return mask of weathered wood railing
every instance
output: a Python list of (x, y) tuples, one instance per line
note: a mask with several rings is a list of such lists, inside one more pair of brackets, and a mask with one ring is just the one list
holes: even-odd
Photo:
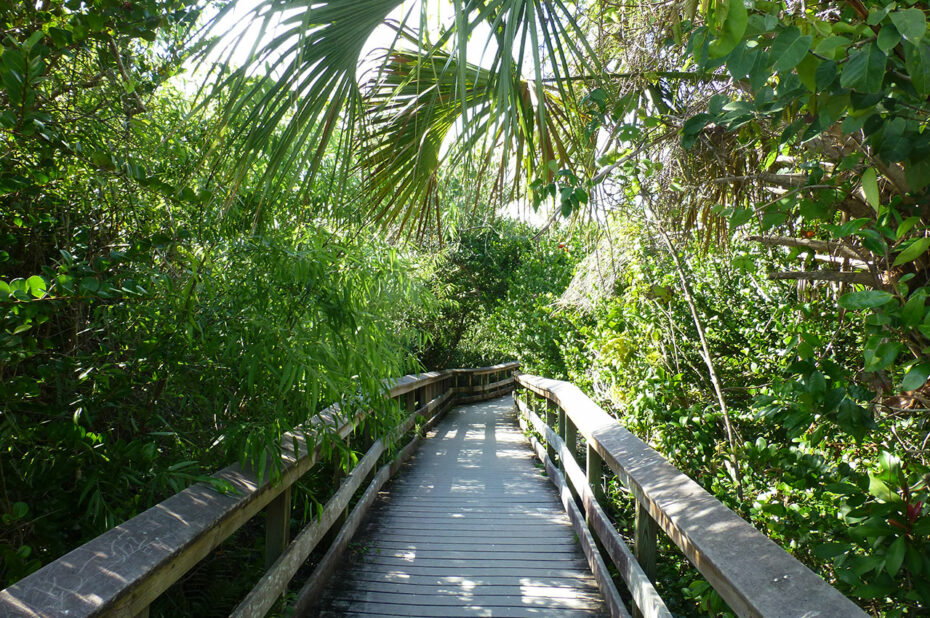
[[(636, 615), (662, 617), (671, 616), (654, 588), (657, 528), (661, 528), (739, 616), (845, 618), (867, 616), (861, 609), (715, 498), (628, 431), (571, 383), (517, 373), (514, 399), (524, 427), (540, 437), (544, 445), (532, 437), (537, 453), (560, 494), (613, 616), (628, 616), (590, 532), (599, 540), (608, 558), (614, 563), (632, 595)], [(636, 499), (634, 556), (601, 508), (604, 462)], [(584, 439), (585, 470), (578, 464), (578, 434)], [(584, 506), (587, 527), (576, 504), (576, 499)]]
[[(513, 387), (512, 371), (518, 367), (517, 362), (479, 369), (456, 369), (426, 373), (388, 381), (386, 386), (389, 396), (400, 401), (402, 408), (410, 413), (390, 435), (377, 438), (324, 507), (322, 516), (310, 522), (291, 543), (289, 536), (291, 486), (320, 460), (322, 448), (311, 440), (314, 433), (325, 429), (347, 439), (363, 416), (346, 417), (336, 405), (326, 409), (307, 427), (285, 435), (281, 444), (283, 462), (279, 478), (271, 481), (233, 464), (212, 476), (232, 486), (233, 492), (221, 493), (208, 483), (196, 484), (96, 538), (0, 592), (0, 617), (102, 616), (146, 616), (151, 603), (247, 521), (264, 510), (266, 514), (266, 573), (234, 612), (234, 616), (263, 616), (284, 592), (296, 572), (332, 528), (342, 525), (299, 595), (298, 609), (308, 607), (316, 598), (380, 488), (415, 450), (423, 433), (417, 433), (392, 459), (378, 467), (393, 442), (411, 431), (420, 417), (428, 428), (454, 404), (493, 398), (508, 393)], [(346, 514), (347, 505), (364, 484), (366, 488), (350, 514)], [(311, 436), (309, 445), (303, 435)]]

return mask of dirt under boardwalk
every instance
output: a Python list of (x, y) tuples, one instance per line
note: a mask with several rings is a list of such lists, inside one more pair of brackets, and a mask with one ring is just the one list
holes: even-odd
[(475, 616), (607, 616), (606, 609), (573, 531), (551, 484), (537, 467), (531, 451), (514, 418), (510, 397), (452, 409), (417, 453), (382, 494), (352, 544), (349, 558), (334, 577), (319, 609), (321, 616), (416, 616), (420, 617)]

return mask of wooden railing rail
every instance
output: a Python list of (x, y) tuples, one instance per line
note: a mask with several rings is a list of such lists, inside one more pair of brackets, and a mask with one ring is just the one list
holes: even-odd
[[(669, 616), (668, 611), (649, 582), (655, 579), (656, 532), (660, 527), (739, 616), (789, 616), (850, 618), (867, 616), (860, 608), (678, 470), (622, 426), (573, 384), (515, 372), (514, 399), (525, 427), (542, 438), (536, 449), (555, 484), (567, 484), (561, 491), (567, 510), (576, 504), (564, 496), (577, 496), (585, 508), (589, 527), (619, 571), (634, 597), (636, 615)], [(635, 559), (599, 505), (602, 500), (602, 466), (604, 462), (636, 499)], [(585, 472), (578, 463), (576, 447), (579, 433), (585, 442)], [(615, 611), (610, 589), (601, 586), (613, 614), (625, 616), (625, 607)], [(589, 560), (597, 578), (596, 565)]]
[[(291, 578), (328, 531), (342, 521), (342, 527), (316, 570), (324, 575), (312, 577), (299, 596), (304, 605), (312, 601), (325, 574), (332, 567), (382, 485), (414, 451), (422, 435), (417, 432), (392, 460), (374, 471), (392, 443), (411, 431), (419, 417), (429, 426), (454, 404), (500, 396), (512, 390), (513, 378), (499, 379), (519, 367), (515, 362), (485, 368), (444, 370), (385, 381), (387, 395), (398, 400), (409, 415), (390, 435), (376, 439), (325, 506), (321, 517), (310, 522), (291, 543), (289, 533), (291, 486), (320, 460), (321, 448), (312, 438), (327, 430), (347, 439), (363, 416), (349, 417), (334, 405), (321, 412), (312, 422), (285, 435), (281, 441), (282, 461), (279, 475), (274, 481), (232, 464), (212, 476), (233, 489), (223, 494), (206, 482), (191, 486), (45, 566), (0, 593), (0, 617), (146, 616), (150, 604), (229, 536), (262, 510), (266, 511), (266, 561), (271, 568), (233, 614), (239, 616), (263, 616), (286, 589)], [(344, 518), (350, 499), (365, 484), (367, 488), (351, 514)]]

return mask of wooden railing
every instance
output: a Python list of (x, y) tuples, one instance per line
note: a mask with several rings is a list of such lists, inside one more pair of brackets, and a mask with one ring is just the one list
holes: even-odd
[[(655, 578), (657, 531), (660, 527), (739, 616), (845, 618), (867, 616), (859, 607), (725, 506), (628, 431), (571, 383), (516, 373), (515, 403), (524, 428), (541, 439), (530, 438), (552, 481), (556, 485), (613, 616), (629, 616), (592, 537), (599, 540), (608, 558), (615, 564), (634, 600), (634, 614), (652, 617), (671, 616), (650, 582)], [(601, 507), (604, 462), (636, 499), (634, 556)], [(584, 444), (584, 471), (578, 461), (578, 442)], [(587, 527), (575, 502), (584, 506)]]
[[(0, 617), (145, 616), (151, 603), (247, 521), (264, 510), (266, 517), (266, 573), (232, 614), (236, 616), (263, 616), (285, 592), (295, 573), (331, 530), (338, 531), (298, 597), (298, 611), (314, 602), (380, 488), (415, 450), (424, 433), (418, 431), (400, 450), (391, 450), (392, 443), (413, 431), (418, 418), (424, 421), (423, 429), (431, 426), (454, 404), (493, 398), (511, 392), (517, 362), (479, 369), (456, 369), (426, 373), (388, 381), (385, 389), (410, 415), (388, 435), (376, 439), (324, 507), (321, 517), (313, 520), (291, 541), (289, 537), (291, 486), (321, 460), (321, 447), (312, 437), (328, 430), (346, 439), (364, 415), (347, 416), (335, 405), (323, 411), (307, 426), (286, 434), (281, 442), (282, 458), (280, 473), (273, 481), (233, 464), (212, 476), (233, 489), (221, 494), (209, 483), (198, 483), (101, 535), (0, 592)], [(352, 497), (366, 486), (350, 514), (346, 512)], [(396, 453), (392, 460), (384, 461), (388, 452)]]

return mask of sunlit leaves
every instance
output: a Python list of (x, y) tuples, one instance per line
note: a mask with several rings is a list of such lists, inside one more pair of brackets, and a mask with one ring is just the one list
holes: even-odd
[(708, 50), (710, 58), (720, 58), (730, 53), (740, 42), (746, 29), (748, 17), (746, 8), (742, 0), (718, 0), (717, 10), (723, 17), (718, 36), (709, 46)]
[(866, 291), (850, 292), (840, 297), (838, 303), (841, 307), (852, 310), (858, 310), (875, 308), (883, 306), (893, 300), (893, 295), (887, 292), (878, 290), (864, 290)]
[(927, 30), (927, 23), (925, 15), (919, 8), (910, 8), (891, 12), (889, 16), (892, 22), (902, 37), (913, 43), (919, 43), (924, 36)]

